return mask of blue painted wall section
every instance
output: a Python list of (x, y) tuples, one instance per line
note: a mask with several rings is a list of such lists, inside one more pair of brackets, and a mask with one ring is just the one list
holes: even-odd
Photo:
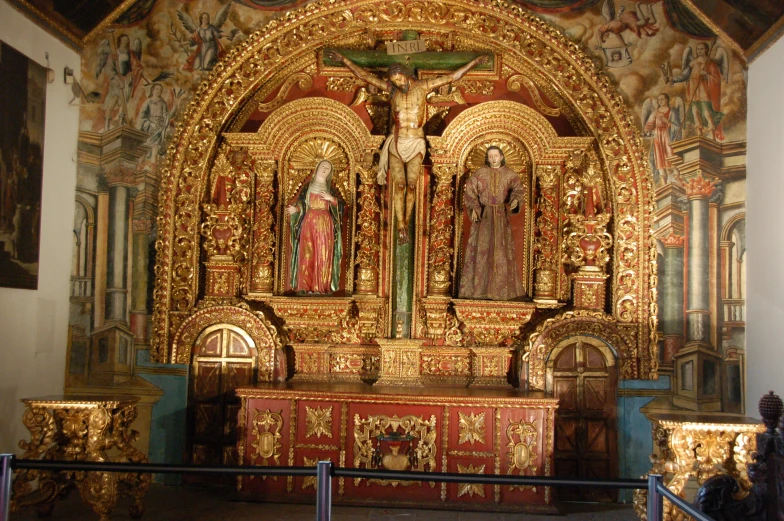
[[(149, 457), (153, 463), (182, 463), (185, 451), (188, 369), (187, 365), (156, 364), (150, 363), (149, 350), (137, 350), (137, 359), (136, 374), (146, 379), (164, 391), (163, 397), (153, 406), (151, 422)], [(168, 484), (180, 484), (180, 476), (159, 474), (154, 477), (156, 482)], [(170, 374), (173, 372), (180, 372), (183, 374)]]
[[(617, 413), (618, 417), (618, 460), (620, 478), (639, 478), (650, 470), (649, 456), (653, 453), (653, 443), (650, 422), (639, 409), (661, 395), (661, 391), (670, 391), (670, 376), (662, 376), (657, 380), (653, 381), (637, 380), (627, 380), (619, 382), (618, 405)], [(633, 490), (620, 490), (619, 497), (622, 502), (631, 502)], [(660, 391), (646, 396), (644, 391)]]

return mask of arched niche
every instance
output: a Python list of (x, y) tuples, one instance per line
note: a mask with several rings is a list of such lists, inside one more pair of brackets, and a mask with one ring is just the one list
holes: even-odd
[[(373, 155), (383, 141), (383, 136), (372, 136), (362, 120), (346, 105), (328, 98), (316, 97), (291, 101), (274, 110), (255, 133), (223, 133), (220, 137), (233, 147), (245, 148), (259, 162), (266, 165), (275, 174), (267, 179), (271, 191), (275, 178), (277, 182), (275, 223), (286, 223), (285, 207), (302, 187), (321, 157), (333, 161), (333, 183), (341, 194), (346, 204), (346, 213), (343, 224), (347, 232), (352, 232), (356, 226), (357, 202), (352, 197), (356, 192), (357, 172), (363, 169), (369, 170)], [(281, 294), (289, 289), (287, 285), (289, 253), (285, 245), (290, 240), (288, 226), (278, 225), (276, 237), (269, 237), (280, 245), (281, 255), (275, 260), (274, 293)], [(349, 240), (353, 233), (344, 233), (341, 292), (352, 295), (354, 287), (354, 244)]]
[(650, 230), (653, 208), (651, 175), (645, 163), (639, 133), (623, 100), (605, 75), (599, 72), (591, 58), (550, 25), (517, 7), (500, 1), (478, 2), (467, 0), (428, 1), (324, 0), (291, 12), (251, 36), (214, 68), (209, 78), (201, 84), (180, 123), (179, 132), (170, 147), (162, 173), (153, 329), (152, 358), (157, 361), (174, 360), (172, 346), (173, 324), (179, 324), (194, 311), (199, 292), (199, 231), (196, 224), (212, 161), (221, 142), (221, 134), (251, 111), (247, 103), (263, 91), (272, 96), (276, 89), (283, 90), (286, 78), (304, 69), (318, 71), (320, 52), (324, 47), (363, 46), (368, 31), (408, 29), (449, 33), (459, 48), (486, 51), (502, 57), (509, 70), (500, 71), (511, 91), (528, 78), (547, 94), (580, 133), (594, 137), (601, 161), (608, 173), (615, 225), (610, 290), (611, 316), (634, 335), (644, 368), (639, 377), (652, 377), (657, 371), (656, 357), (648, 354), (656, 334), (655, 273)]
[[(618, 321), (611, 316), (601, 312), (581, 310), (563, 312), (541, 323), (528, 337), (523, 362), (522, 380), (527, 380), (527, 388), (534, 390), (546, 390), (547, 363), (557, 355), (558, 350), (568, 343), (570, 338), (581, 336), (593, 338), (590, 343), (598, 347), (618, 368), (618, 379), (631, 379), (646, 378), (644, 358), (637, 353), (634, 333), (619, 326)], [(653, 354), (654, 346), (650, 346)]]
[(276, 374), (276, 367), (285, 366), (285, 354), (283, 350), (284, 341), (279, 334), (277, 329), (263, 314), (232, 306), (213, 306), (198, 311), (185, 320), (173, 335), (172, 348), (172, 362), (180, 364), (190, 364), (193, 354), (193, 349), (201, 335), (209, 328), (219, 325), (235, 328), (247, 336), (257, 353), (256, 367), (259, 381), (269, 381), (278, 376), (286, 376)]
[[(451, 295), (458, 297), (457, 287), (462, 266), (462, 239), (465, 226), (462, 207), (462, 187), (472, 170), (481, 165), (481, 160), (475, 157), (477, 149), (484, 149), (488, 144), (505, 145), (522, 156), (519, 165), (510, 165), (513, 170), (524, 169), (520, 174), (528, 195), (525, 207), (525, 214), (520, 217), (522, 232), (526, 237), (524, 251), (518, 251), (521, 273), (526, 275), (523, 284), (529, 296), (533, 296), (533, 254), (534, 202), (533, 197), (536, 181), (536, 170), (540, 167), (550, 167), (562, 177), (566, 163), (573, 154), (583, 155), (594, 142), (593, 137), (560, 137), (546, 117), (530, 107), (514, 101), (490, 101), (473, 106), (460, 113), (447, 127), (441, 136), (428, 137), (432, 162), (440, 184), (444, 177), (439, 171), (454, 175), (456, 179), (452, 183), (457, 191), (453, 204), (455, 239), (453, 258), (449, 271), (456, 273)], [(555, 286), (557, 295), (569, 294), (569, 281), (561, 268), (556, 274)], [(431, 255), (433, 260), (447, 256), (446, 252), (436, 251), (440, 243), (435, 244), (431, 237)], [(447, 220), (436, 215), (436, 219), (442, 222)], [(438, 205), (434, 203), (435, 211), (439, 212)], [(457, 165), (454, 170), (447, 165)]]

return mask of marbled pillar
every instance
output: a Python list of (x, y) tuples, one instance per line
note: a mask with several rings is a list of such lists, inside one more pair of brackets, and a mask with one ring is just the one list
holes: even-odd
[(661, 241), (664, 247), (663, 266), (664, 275), (660, 285), (661, 297), (659, 306), (661, 328), (664, 335), (664, 345), (663, 362), (671, 362), (675, 353), (683, 346), (684, 304), (683, 293), (684, 287), (684, 237), (671, 233)]
[(685, 189), (689, 202), (688, 275), (687, 342), (710, 344), (710, 299), (709, 282), (710, 278), (709, 217), (709, 200), (714, 190), (714, 183), (701, 177), (690, 179)]
[(107, 321), (122, 322), (127, 323), (128, 302), (128, 266), (129, 210), (133, 178), (133, 170), (119, 167), (106, 174), (109, 191), (109, 216), (108, 228), (106, 292), (105, 305), (105, 317)]

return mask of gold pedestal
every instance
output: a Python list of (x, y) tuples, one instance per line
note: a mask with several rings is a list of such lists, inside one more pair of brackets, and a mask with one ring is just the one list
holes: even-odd
[[(63, 460), (74, 461), (146, 463), (148, 458), (133, 446), (139, 434), (129, 428), (137, 416), (136, 404), (138, 397), (118, 396), (53, 396), (21, 400), (27, 407), (22, 420), (32, 435), (30, 441), (20, 441), (20, 447), (25, 450), (22, 459)], [(17, 470), (14, 477), (11, 511), (15, 511), (25, 506), (37, 505), (40, 517), (50, 515), (54, 507), (54, 501), (72, 487), (78, 488), (84, 502), (89, 505), (102, 521), (106, 521), (119, 496), (128, 496), (133, 500), (129, 510), (131, 517), (138, 518), (143, 514), (142, 500), (150, 484), (151, 473), (132, 473)], [(110, 457), (106, 451), (119, 454)], [(37, 481), (37, 490), (31, 484)]]
[[(744, 497), (752, 487), (747, 471), (747, 465), (752, 462), (752, 454), (755, 448), (755, 434), (765, 431), (764, 425), (757, 420), (740, 416), (685, 413), (651, 413), (646, 415), (651, 422), (656, 453), (651, 455), (652, 468), (649, 474), (662, 474), (666, 487), (679, 496), (684, 498), (684, 491), (688, 483), (694, 479), (699, 487), (709, 478), (723, 472), (735, 478), (741, 486), (741, 493)], [(634, 494), (634, 508), (641, 520), (647, 521), (647, 490), (636, 490)], [(680, 521), (686, 518), (684, 513), (665, 499), (664, 504), (664, 521)]]

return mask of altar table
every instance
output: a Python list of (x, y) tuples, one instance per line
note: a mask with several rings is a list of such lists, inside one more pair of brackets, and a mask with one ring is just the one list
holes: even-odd
[[(686, 485), (692, 480), (696, 481), (697, 486), (702, 485), (708, 478), (723, 472), (735, 478), (740, 485), (742, 494), (747, 494), (751, 486), (746, 466), (751, 463), (756, 444), (755, 434), (765, 432), (765, 427), (759, 420), (733, 415), (702, 414), (691, 412), (651, 413), (645, 414), (651, 422), (654, 443), (659, 452), (651, 455), (652, 468), (649, 473), (663, 475), (665, 485), (674, 493), (683, 497)], [(647, 490), (636, 490), (634, 496), (634, 508), (641, 520), (646, 521)], [(665, 500), (664, 505), (664, 521), (680, 521), (686, 518), (684, 513)]]
[[(21, 459), (148, 463), (148, 458), (131, 444), (138, 438), (138, 432), (129, 429), (137, 415), (136, 404), (138, 397), (89, 395), (91, 396), (50, 396), (20, 400), (27, 406), (22, 421), (32, 435), (30, 441), (20, 441), (19, 446), (25, 451)], [(139, 518), (143, 512), (142, 500), (150, 484), (151, 474), (133, 473), (27, 470), (19, 469), (15, 471), (11, 506), (12, 512), (29, 505), (36, 505), (40, 516), (51, 515), (55, 500), (72, 487), (77, 487), (83, 500), (98, 514), (101, 521), (106, 521), (119, 496), (130, 496), (132, 500), (129, 510), (132, 517)], [(32, 485), (36, 480), (38, 485), (35, 491)]]
[[(540, 392), (434, 387), (405, 388), (351, 384), (327, 384), (292, 382), (236, 389), (240, 399), (238, 453), (243, 465), (276, 466), (314, 466), (319, 460), (329, 460), (341, 467), (455, 473), (548, 476), (553, 474), (554, 415), (559, 401)], [(554, 512), (550, 487), (512, 486), (337, 478), (332, 501), (338, 504), (479, 510)], [(240, 494), (247, 499), (254, 499), (313, 502), (315, 496), (315, 478), (251, 477), (240, 477)]]

